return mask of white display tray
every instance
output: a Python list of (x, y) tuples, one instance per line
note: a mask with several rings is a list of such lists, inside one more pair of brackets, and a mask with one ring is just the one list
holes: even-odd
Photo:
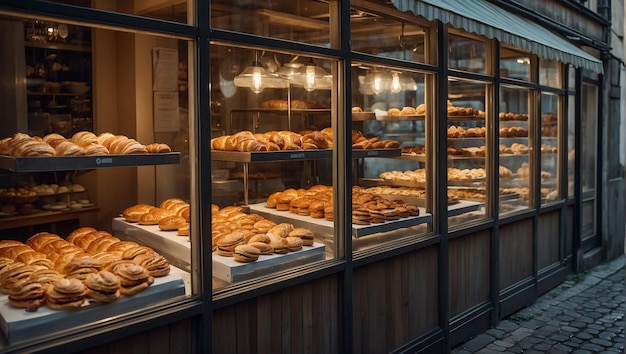
[(301, 250), (284, 254), (260, 255), (258, 260), (254, 262), (244, 263), (235, 261), (233, 257), (222, 256), (215, 253), (212, 254), (212, 272), (214, 276), (230, 283), (242, 281), (250, 279), (272, 272), (284, 270), (289, 268), (325, 259), (325, 246), (320, 243), (314, 242), (313, 246), (304, 246)]
[(134, 241), (142, 245), (150, 247), (167, 259), (169, 263), (186, 271), (191, 272), (191, 268), (190, 259), (191, 259), (190, 250), (191, 244), (188, 236), (178, 236), (175, 231), (163, 231), (158, 228), (158, 225), (142, 225), (125, 221), (123, 217), (113, 218), (112, 225), (113, 234), (121, 239), (129, 241)]
[[(250, 212), (259, 214), (277, 222), (289, 222), (299, 226), (308, 228), (315, 232), (326, 234), (333, 234), (334, 226), (334, 222), (323, 219), (319, 219), (308, 216), (303, 216), (286, 211), (279, 211), (275, 209), (267, 207), (265, 203), (249, 204)], [(425, 212), (425, 209), (419, 208), (420, 212), (420, 216), (411, 216), (381, 223), (366, 225), (352, 225), (352, 237), (360, 237), (370, 235), (376, 233), (392, 231), (401, 228), (414, 226), (432, 221), (432, 215)]]
[(123, 314), (173, 297), (185, 295), (185, 285), (181, 275), (183, 271), (179, 269), (173, 268), (167, 276), (154, 278), (154, 283), (144, 291), (132, 296), (123, 296), (114, 302), (109, 304), (100, 303), (93, 300), (86, 300), (81, 308), (73, 310), (54, 310), (43, 305), (35, 312), (28, 312), (23, 309), (13, 307), (9, 304), (7, 295), (0, 296), (0, 327), (9, 343), (13, 343), (31, 339), (35, 336), (54, 331), (61, 331), (76, 327), (85, 325)]

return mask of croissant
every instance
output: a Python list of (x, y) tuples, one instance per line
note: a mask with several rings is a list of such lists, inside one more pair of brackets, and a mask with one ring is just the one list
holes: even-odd
[(56, 139), (67, 140), (63, 136), (57, 133), (52, 133), (45, 135), (42, 139), (42, 141), (49, 144), (52, 140), (58, 140)]
[(74, 134), (70, 140), (74, 143), (80, 146), (85, 146), (91, 143), (97, 143), (97, 137), (94, 133), (87, 131), (79, 131)]
[(167, 144), (163, 143), (152, 143), (145, 146), (148, 153), (167, 153), (171, 152), (171, 148)]
[(70, 141), (66, 141), (68, 140), (62, 142), (55, 147), (56, 153), (57, 155), (62, 156), (76, 156), (85, 155), (85, 150), (80, 146)]
[(109, 132), (105, 132), (100, 134), (97, 136), (97, 143), (98, 143), (110, 149), (110, 144), (116, 139), (116, 135), (113, 134)]
[(267, 151), (267, 149), (264, 144), (261, 143), (255, 140), (246, 140), (242, 142), (241, 142), (238, 147), (238, 151), (246, 152), (261, 151)]
[(96, 143), (91, 143), (85, 146), (84, 147), (85, 155), (105, 155), (109, 154), (109, 150), (103, 145)]
[(225, 136), (220, 136), (212, 139), (211, 142), (211, 148), (215, 150), (226, 150), (226, 142), (230, 135), (223, 135)]
[(56, 153), (54, 148), (47, 144), (36, 140), (32, 140), (34, 141), (26, 143), (20, 145), (14, 152), (14, 156), (19, 157), (44, 156), (54, 156)]
[(328, 142), (326, 138), (322, 133), (318, 131), (314, 131), (303, 136), (302, 139), (303, 144), (307, 143), (316, 145), (317, 147), (318, 148), (323, 149), (328, 148)]

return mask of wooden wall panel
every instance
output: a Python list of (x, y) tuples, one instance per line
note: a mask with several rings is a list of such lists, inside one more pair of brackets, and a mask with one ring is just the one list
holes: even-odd
[(354, 293), (353, 318), (354, 322), (353, 345), (354, 353), (379, 353), (388, 352), (438, 327), (438, 247), (430, 247), (358, 268), (354, 272)]
[(183, 321), (160, 327), (107, 343), (107, 344), (78, 352), (76, 353), (91, 354), (122, 354), (147, 353), (156, 354), (187, 353), (192, 354), (198, 352), (197, 345), (196, 329), (199, 329), (196, 323), (193, 319), (188, 319)]
[(477, 233), (456, 238), (449, 241), (449, 264), (450, 274), (448, 283), (451, 295), (449, 299), (450, 318), (458, 315), (476, 305), (489, 299), (490, 293), (490, 230)]
[(565, 244), (566, 256), (573, 255), (574, 228), (574, 207), (570, 205), (567, 209), (567, 213), (566, 228), (565, 232), (566, 236)]
[(538, 248), (537, 261), (538, 271), (552, 264), (560, 262), (560, 243), (559, 241), (561, 236), (560, 227), (560, 211), (556, 211), (539, 215), (538, 224), (538, 234), (537, 238)]
[(219, 353), (334, 353), (339, 351), (340, 340), (339, 311), (339, 285), (337, 276), (332, 276), (282, 290), (215, 311), (214, 316), (214, 337), (213, 352)]
[(526, 219), (520, 221), (500, 226), (499, 233), (500, 233), (499, 240), (500, 247), (499, 254), (499, 265), (500, 263), (499, 275), (500, 291), (520, 281), (533, 275), (533, 219)]

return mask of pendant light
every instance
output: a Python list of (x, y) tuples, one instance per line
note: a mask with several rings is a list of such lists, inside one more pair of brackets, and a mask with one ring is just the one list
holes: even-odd
[(255, 59), (251, 66), (246, 67), (239, 75), (237, 75), (234, 79), (235, 86), (240, 87), (246, 87), (251, 89), (251, 91), (257, 94), (262, 92), (267, 88), (286, 88), (288, 83), (276, 74), (269, 73), (262, 65), (258, 58), (258, 54), (255, 50)]
[(293, 79), (294, 84), (302, 86), (309, 92), (318, 89), (331, 89), (332, 85), (332, 77), (322, 68), (314, 63), (312, 58), (309, 58), (309, 61), (299, 68)]
[(373, 69), (369, 74), (365, 76), (364, 84), (369, 87), (374, 94), (377, 95), (388, 89), (390, 85), (392, 79), (390, 74), (384, 71), (377, 69)]

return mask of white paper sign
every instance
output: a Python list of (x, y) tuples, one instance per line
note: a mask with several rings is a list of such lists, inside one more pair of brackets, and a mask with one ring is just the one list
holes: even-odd
[(154, 132), (175, 132), (179, 131), (179, 126), (180, 122), (179, 115), (179, 105), (178, 92), (154, 92)]
[(178, 91), (178, 53), (177, 49), (167, 48), (153, 48), (153, 91)]

